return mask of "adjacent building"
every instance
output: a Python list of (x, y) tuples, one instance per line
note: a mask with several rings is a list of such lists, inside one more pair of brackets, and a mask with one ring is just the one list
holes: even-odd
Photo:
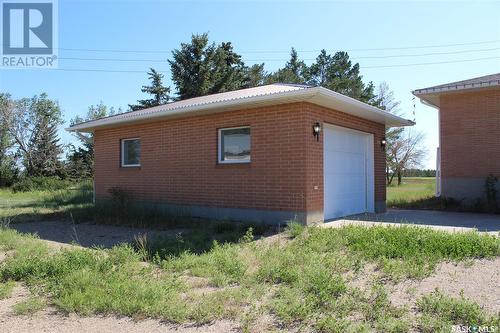
[(439, 109), (439, 146), (437, 160), (437, 195), (463, 200), (469, 203), (485, 197), (485, 179), (491, 174), (500, 178), (500, 73), (449, 83), (413, 91), (414, 95), (420, 98), (423, 103)]

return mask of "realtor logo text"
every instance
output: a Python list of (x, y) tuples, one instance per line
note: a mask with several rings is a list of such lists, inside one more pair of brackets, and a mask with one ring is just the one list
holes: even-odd
[(3, 0), (1, 3), (2, 31), (1, 35), (2, 39), (2, 55), (1, 68), (53, 68), (57, 67), (57, 3), (53, 0), (43, 0), (24, 2), (17, 0)]

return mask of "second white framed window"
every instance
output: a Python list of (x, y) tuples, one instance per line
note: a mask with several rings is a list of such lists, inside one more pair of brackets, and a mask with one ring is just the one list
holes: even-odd
[(218, 130), (218, 139), (219, 143), (218, 148), (218, 162), (223, 164), (238, 163), (249, 163), (251, 160), (251, 141), (250, 126), (245, 126), (243, 127), (223, 128)]

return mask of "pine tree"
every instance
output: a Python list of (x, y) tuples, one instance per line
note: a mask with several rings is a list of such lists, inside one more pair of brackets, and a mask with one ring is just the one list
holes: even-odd
[(62, 164), (59, 158), (63, 151), (57, 132), (57, 123), (49, 123), (48, 119), (43, 118), (36, 128), (37, 134), (33, 138), (31, 144), (33, 148), (32, 152), (33, 158), (32, 162), (29, 167), (29, 169), (26, 169), (28, 175), (33, 176), (60, 176), (62, 171)]
[(354, 64), (350, 61), (349, 56), (347, 52), (337, 52), (332, 56), (327, 54), (323, 49), (316, 59), (316, 62), (311, 65), (311, 77), (310, 84), (321, 86), (367, 103), (373, 103), (374, 96), (374, 87), (371, 82), (365, 85), (360, 74), (360, 67), (358, 63)]
[(218, 45), (214, 43), (209, 44), (208, 33), (198, 35), (192, 35), (191, 43), (182, 43), (180, 49), (177, 49), (172, 52), (173, 60), (169, 60), (172, 74), (172, 79), (176, 87), (178, 99), (184, 99), (240, 89), (249, 86), (248, 68), (244, 65), (240, 55), (234, 52), (232, 44), (228, 42), (224, 42)]
[(262, 64), (255, 64), (251, 66), (246, 68), (245, 75), (245, 87), (247, 88), (259, 86), (265, 84), (266, 80), (267, 74), (264, 68), (264, 63), (260, 63)]
[(151, 67), (148, 73), (148, 77), (151, 82), (151, 86), (143, 86), (141, 89), (142, 92), (153, 96), (149, 99), (137, 100), (138, 104), (134, 105), (129, 105), (131, 110), (137, 110), (165, 104), (170, 100), (170, 88), (163, 86), (162, 79), (163, 81), (163, 74), (159, 73)]
[(310, 77), (308, 68), (304, 61), (299, 60), (297, 52), (293, 47), (290, 54), (290, 60), (285, 64), (284, 68), (278, 70), (274, 73), (270, 74), (267, 79), (267, 83), (281, 83), (302, 84), (306, 84)]

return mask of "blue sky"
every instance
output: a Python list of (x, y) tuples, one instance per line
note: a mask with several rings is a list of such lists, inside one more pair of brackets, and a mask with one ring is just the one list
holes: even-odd
[[(102, 102), (110, 106), (126, 108), (128, 104), (144, 97), (140, 92), (140, 87), (147, 83), (146, 72), (150, 66), (166, 73), (166, 84), (171, 85), (167, 60), (171, 55), (170, 51), (189, 40), (192, 33), (209, 32), (211, 41), (231, 41), (247, 64), (265, 62), (267, 71), (275, 70), (285, 63), (292, 45), (309, 64), (322, 47), (330, 51), (347, 50), (353, 60), (359, 62), (364, 81), (386, 82), (401, 102), (402, 113), (412, 119), (413, 105), (411, 91), (418, 88), (500, 72), (500, 2), (487, 1), (387, 2), (372, 1), (328, 2), (298, 1), (204, 1), (184, 2), (162, 1), (81, 1), (59, 0), (59, 58), (80, 58), (80, 60), (60, 59), (59, 69), (89, 69), (139, 71), (139, 73), (123, 73), (41, 70), (0, 70), (0, 91), (11, 93), (15, 98), (26, 97), (45, 92), (52, 98), (59, 101), (64, 117), (68, 121), (76, 115), (85, 113), (89, 105)], [(437, 111), (423, 105), (416, 99), (416, 125), (414, 130), (424, 132), (429, 153), (424, 167), (435, 168), (435, 149), (438, 144), (438, 122)], [(69, 49), (117, 50), (142, 52), (95, 52)], [(61, 135), (65, 144), (75, 139), (61, 128)], [(428, 63), (448, 61), (452, 63), (390, 67), (376, 67)], [(116, 59), (143, 60), (139, 61), (117, 61)], [(82, 59), (115, 59), (111, 61)], [(464, 44), (452, 46), (441, 45)]]

